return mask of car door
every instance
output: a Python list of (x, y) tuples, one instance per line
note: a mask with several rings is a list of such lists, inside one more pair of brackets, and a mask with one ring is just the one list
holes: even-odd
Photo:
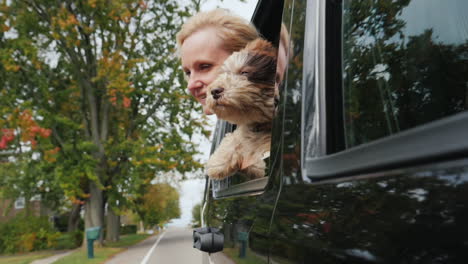
[(269, 259), (271, 263), (463, 263), (467, 260), (468, 238), (468, 139), (468, 100), (467, 19), (462, 10), (468, 10), (467, 1), (446, 1), (410, 0), (400, 1), (324, 1), (286, 0), (282, 19), (289, 32), (291, 51), (280, 103), (283, 113), (282, 126), (280, 193), (276, 204), (269, 237), (271, 244)]

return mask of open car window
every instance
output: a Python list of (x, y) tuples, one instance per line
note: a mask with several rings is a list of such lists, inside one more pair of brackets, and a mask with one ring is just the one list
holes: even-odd
[[(265, 164), (265, 173), (263, 173), (264, 177), (258, 177), (259, 173), (255, 168), (256, 176), (249, 172), (249, 169), (245, 169), (220, 180), (211, 179), (213, 195), (216, 198), (226, 197), (236, 195), (259, 193), (265, 188), (268, 180), (268, 169), (270, 162), (270, 152), (265, 152), (263, 155), (263, 160)], [(273, 46), (278, 47), (279, 41), (279, 35), (283, 1), (259, 1), (252, 18), (252, 22), (256, 27), (264, 38), (273, 44)], [(234, 125), (222, 120), (218, 120), (213, 143), (215, 149), (216, 149), (228, 133), (232, 133), (236, 129), (236, 125)]]

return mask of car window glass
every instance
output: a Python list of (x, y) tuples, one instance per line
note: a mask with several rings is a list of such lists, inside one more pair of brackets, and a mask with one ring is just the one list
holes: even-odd
[(289, 46), (288, 66), (285, 79), (281, 91), (281, 103), (285, 105), (281, 112), (284, 138), (282, 152), (283, 170), (283, 181), (288, 184), (292, 184), (303, 180), (300, 173), (301, 147), (301, 132), (302, 127), (301, 123), (302, 97), (304, 58), (304, 43), (307, 1), (299, 0), (293, 1), (285, 1), (285, 6), (290, 5), (290, 12), (283, 13), (283, 22), (288, 28), (290, 37)]
[(307, 131), (303, 135), (303, 152), (307, 154), (308, 157), (317, 157), (322, 152), (321, 149), (319, 137), (319, 113), (317, 108), (318, 106), (318, 92), (316, 79), (318, 74), (318, 70), (315, 66), (318, 59), (317, 52), (319, 38), (318, 37), (318, 30), (317, 23), (319, 14), (317, 2), (314, 1), (308, 5), (306, 10), (305, 36), (304, 43), (307, 43), (304, 48), (303, 65), (304, 65), (303, 82), (303, 92), (304, 96), (303, 101), (303, 108), (302, 112), (303, 116), (303, 131)]
[(465, 13), (468, 8), (468, 0), (450, 0), (444, 1), (432, 0), (392, 1), (343, 1), (343, 30), (342, 34), (343, 62), (343, 87), (345, 139), (346, 149), (377, 139), (463, 111), (468, 108), (468, 18)]

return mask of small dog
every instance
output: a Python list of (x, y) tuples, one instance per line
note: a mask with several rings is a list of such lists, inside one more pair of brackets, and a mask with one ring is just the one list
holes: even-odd
[(233, 53), (224, 63), (217, 78), (208, 88), (207, 106), (221, 119), (237, 125), (237, 129), (232, 133), (226, 134), (221, 143), (209, 160), (206, 167), (208, 176), (213, 179), (222, 179), (240, 171), (255, 179), (265, 176), (265, 163), (262, 157), (269, 155), (271, 140), (271, 124), (275, 109), (275, 94), (276, 50), (267, 40), (257, 39), (247, 45), (243, 50)]

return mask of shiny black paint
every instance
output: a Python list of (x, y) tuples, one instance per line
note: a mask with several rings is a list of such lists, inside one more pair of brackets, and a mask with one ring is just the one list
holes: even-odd
[[(468, 162), (466, 152), (452, 157), (452, 161), (441, 161), (433, 160), (429, 163), (384, 171), (311, 181), (301, 174), (301, 115), (304, 84), (312, 90), (318, 78), (308, 68), (312, 64), (300, 61), (304, 50), (304, 29), (307, 0), (284, 0), (283, 22), (288, 25), (294, 44), (285, 83), (281, 86), (281, 98), (273, 125), (271, 154), (269, 159), (268, 184), (264, 192), (259, 194), (218, 199), (209, 198), (205, 225), (222, 228), (225, 236), (225, 255), (238, 255), (239, 247), (238, 235), (246, 231), (248, 235), (248, 246), (247, 257), (255, 263), (465, 263), (468, 258)], [(316, 105), (310, 105), (308, 111), (315, 114), (319, 112)]]
[[(225, 242), (224, 247), (224, 254), (231, 258), (237, 257), (241, 249), (240, 236), (247, 233), (247, 244), (248, 248), (246, 256), (251, 259), (256, 259), (255, 263), (267, 263), (268, 253), (270, 242), (268, 235), (270, 220), (276, 200), (276, 192), (273, 188), (266, 191), (261, 195), (237, 197), (218, 199), (209, 198), (209, 208), (207, 214), (207, 226), (217, 227), (221, 228), (224, 235)], [(213, 253), (213, 258), (216, 262), (217, 255)]]
[(382, 263), (465, 263), (468, 256), (468, 181), (468, 159), (455, 162), (443, 164), (434, 164), (425, 167), (386, 172), (311, 184), (284, 184), (278, 204), (271, 232), (273, 244), (272, 249), (272, 258), (279, 264), (285, 259), (289, 260), (283, 263), (365, 263), (369, 262)]

